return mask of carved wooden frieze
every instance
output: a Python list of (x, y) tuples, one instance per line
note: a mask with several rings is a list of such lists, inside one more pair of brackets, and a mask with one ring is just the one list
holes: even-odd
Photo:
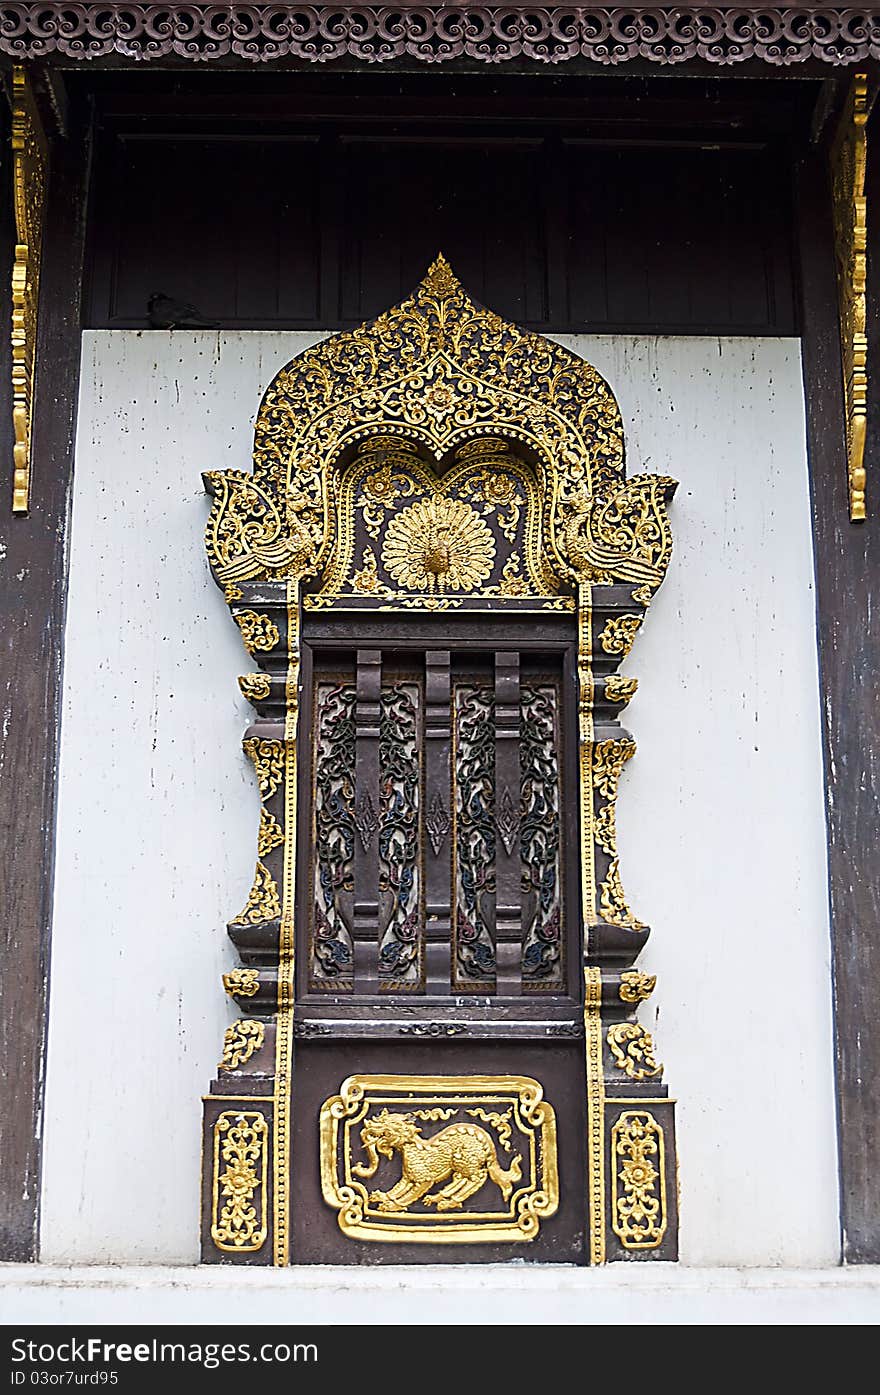
[(582, 7), (523, 5), (424, 5), (395, 8), (358, 5), (237, 4), (179, 3), (160, 7), (117, 0), (78, 0), (60, 7), (37, 3), (0, 4), (0, 51), (21, 58), (43, 58), (55, 54), (78, 62), (114, 58), (143, 63), (172, 57), (195, 63), (234, 61), (250, 65), (294, 59), (309, 64), (349, 58), (373, 66), (403, 58), (433, 65), (461, 60), (494, 65), (523, 59), (543, 66), (579, 60), (616, 68), (635, 59), (675, 67), (694, 61), (728, 67), (754, 60), (782, 69), (813, 59), (835, 66), (880, 58), (880, 18), (872, 8), (817, 5), (759, 6), (749, 5)]

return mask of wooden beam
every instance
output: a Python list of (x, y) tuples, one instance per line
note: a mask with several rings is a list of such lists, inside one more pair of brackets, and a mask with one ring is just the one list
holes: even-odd
[[(32, 494), (28, 516), (12, 516), (12, 451), (9, 335), (0, 334), (0, 453), (4, 462), (0, 524), (3, 623), (0, 644), (0, 696), (3, 738), (0, 750), (0, 878), (4, 971), (0, 985), (0, 1214), (0, 1260), (34, 1260), (37, 1254), (44, 1066), (53, 892), (56, 794), (69, 525), (81, 343), (80, 307), (91, 116), (83, 111), (73, 113), (69, 138), (54, 141), (44, 243), (36, 389), (34, 409)], [(8, 276), (12, 265), (8, 155), (3, 161), (2, 323), (10, 323)]]
[[(876, 391), (869, 401), (867, 463), (870, 486), (866, 522), (851, 524), (849, 514), (830, 182), (823, 151), (804, 156), (796, 172), (804, 363), (817, 593), (817, 613), (825, 767), (834, 998), (843, 1259), (853, 1263), (880, 1263), (880, 1094), (875, 1087), (880, 1071), (880, 1016), (876, 1007), (880, 969), (880, 861), (877, 857), (880, 799), (880, 507), (877, 484), (880, 461), (880, 412)], [(880, 206), (880, 124), (875, 117), (869, 130), (868, 219), (876, 229)], [(869, 255), (869, 355), (880, 356), (880, 265), (871, 266)]]

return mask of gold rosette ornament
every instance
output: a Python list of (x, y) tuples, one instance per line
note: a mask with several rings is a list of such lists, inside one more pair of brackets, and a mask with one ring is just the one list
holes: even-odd
[(417, 502), (401, 512), (389, 523), (382, 552), (382, 564), (398, 584), (407, 589), (435, 592), (453, 591), (470, 592), (490, 575), (494, 563), (495, 541), (489, 528), (472, 507), (462, 501), (435, 495), (429, 499)]

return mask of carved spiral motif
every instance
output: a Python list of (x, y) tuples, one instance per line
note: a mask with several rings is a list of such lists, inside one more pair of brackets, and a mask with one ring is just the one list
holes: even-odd
[(494, 561), (495, 541), (488, 526), (468, 504), (438, 495), (411, 505), (389, 522), (382, 552), (382, 561), (389, 574), (403, 587), (415, 590), (468, 592), (489, 576)]

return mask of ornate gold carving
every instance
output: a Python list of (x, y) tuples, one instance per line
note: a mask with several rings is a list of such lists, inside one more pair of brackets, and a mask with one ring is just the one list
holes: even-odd
[(271, 682), (269, 676), (263, 673), (255, 673), (241, 676), (238, 680), (240, 689), (243, 695), (249, 702), (254, 703), (264, 700), (270, 696), (271, 690)]
[(653, 992), (656, 985), (656, 975), (649, 975), (636, 970), (630, 970), (622, 973), (619, 989), (619, 996), (622, 1001), (631, 1004), (637, 1004), (648, 999)]
[(265, 1025), (260, 1021), (242, 1019), (229, 1026), (225, 1031), (223, 1054), (220, 1066), (229, 1069), (235, 1069), (249, 1060), (254, 1053), (262, 1047), (265, 1034)]
[(606, 623), (600, 636), (600, 643), (603, 649), (607, 654), (624, 657), (629, 653), (642, 621), (642, 615), (624, 615), (609, 619)]
[(611, 860), (602, 883), (600, 894), (600, 908), (603, 918), (610, 923), (632, 929), (641, 928), (641, 923), (629, 909), (624, 894), (620, 877), (616, 838), (616, 802), (620, 776), (624, 765), (636, 751), (635, 743), (626, 737), (597, 743), (593, 751), (592, 776), (594, 787), (607, 801), (599, 810), (595, 820), (594, 830), (596, 842)]
[(637, 690), (638, 686), (638, 679), (616, 674), (611, 674), (605, 680), (605, 696), (608, 701), (624, 704), (629, 702)]
[(387, 596), (391, 594), (390, 590), (380, 581), (377, 571), (377, 563), (375, 555), (372, 549), (368, 547), (364, 549), (360, 569), (352, 574), (352, 589), (358, 594), (381, 596)]
[(239, 586), (230, 582), (223, 587), (225, 601), (230, 605), (243, 598), (243, 592)]
[(561, 515), (563, 550), (577, 579), (598, 583), (635, 582), (647, 599), (663, 580), (671, 553), (672, 541), (666, 506), (676, 487), (676, 481), (664, 476), (645, 475), (635, 477), (609, 495), (594, 497), (580, 483), (562, 496)]
[(13, 513), (27, 513), (29, 505), (35, 365), (44, 210), (49, 163), (47, 143), (26, 70), (18, 65), (12, 70), (12, 114), (11, 139), (16, 238), (11, 290), (12, 306), (12, 380), (14, 442)]
[[(445, 261), (440, 257), (410, 297), (368, 325), (331, 337), (301, 354), (276, 375), (262, 401), (255, 431), (253, 476), (232, 471), (207, 473), (204, 480), (214, 499), (205, 542), (214, 573), (221, 585), (251, 578), (301, 577), (322, 571), (336, 542), (339, 514), (337, 466), (363, 449), (371, 456), (360, 506), (369, 536), (378, 537), (388, 508), (407, 488), (398, 465), (417, 451), (439, 474), (447, 460), (481, 460), (471, 487), (484, 512), (494, 512), (503, 535), (509, 539), (518, 525), (521, 491), (507, 451), (520, 445), (534, 465), (542, 503), (538, 525), (538, 549), (550, 574), (584, 580), (601, 576), (633, 581), (651, 590), (659, 583), (668, 560), (669, 537), (664, 508), (672, 486), (664, 477), (646, 476), (624, 481), (622, 422), (614, 396), (594, 368), (563, 347), (510, 325), (469, 299)], [(446, 562), (442, 546), (426, 549), (423, 560)], [(426, 577), (444, 575), (428, 566), (420, 574)]]
[(601, 971), (594, 967), (584, 967), (585, 993), (584, 1022), (587, 1086), (587, 1159), (588, 1181), (588, 1232), (590, 1263), (594, 1265), (605, 1263), (605, 1180), (604, 1123), (605, 1094), (602, 1055), (602, 1032), (601, 1011), (602, 989)]
[(611, 1129), (611, 1143), (613, 1166), (612, 1227), (626, 1249), (641, 1250), (657, 1248), (661, 1244), (667, 1229), (667, 1214), (665, 1164), (665, 1145), (663, 1128), (648, 1110), (631, 1110), (621, 1114)]
[(252, 968), (240, 968), (229, 971), (223, 975), (224, 988), (228, 995), (234, 998), (255, 996), (259, 990), (259, 974), (257, 970)]
[[(351, 1238), (376, 1241), (465, 1243), (533, 1240), (541, 1220), (554, 1214), (559, 1200), (555, 1115), (536, 1080), (516, 1076), (442, 1077), (352, 1076), (341, 1085), (340, 1094), (324, 1102), (320, 1117), (321, 1171), (324, 1200), (338, 1211), (339, 1228)], [(379, 1173), (381, 1157), (393, 1163), (383, 1187), (368, 1189), (360, 1179), (371, 1180)], [(428, 1132), (429, 1123), (444, 1125)], [(487, 1126), (469, 1122), (478, 1118)]]
[(268, 1124), (263, 1114), (256, 1111), (223, 1112), (214, 1123), (213, 1217), (211, 1233), (215, 1246), (222, 1251), (240, 1252), (260, 1250), (267, 1238), (267, 1219), (266, 1200)]
[(864, 453), (866, 440), (868, 379), (867, 372), (866, 297), (867, 252), (867, 203), (865, 192), (867, 153), (868, 82), (866, 73), (856, 73), (853, 77), (845, 111), (832, 152), (833, 194), (836, 240), (840, 330), (843, 367), (850, 520), (859, 522), (866, 518)]
[(398, 584), (409, 590), (444, 591), (448, 590), (469, 592), (490, 574), (495, 554), (495, 541), (489, 529), (472, 507), (462, 501), (435, 494), (427, 500), (416, 502), (394, 517), (387, 526), (382, 554), (383, 565)]
[(273, 795), (281, 779), (284, 768), (284, 743), (256, 738), (249, 738), (242, 742), (242, 749), (254, 765), (261, 797), (264, 801)]
[(258, 856), (262, 858), (284, 842), (284, 833), (276, 818), (264, 808), (262, 807), (258, 835)]
[(639, 1023), (623, 1022), (612, 1025), (608, 1030), (607, 1038), (615, 1063), (630, 1078), (636, 1081), (662, 1075), (662, 1065), (658, 1064), (653, 1056), (654, 1046), (652, 1036)]
[(255, 924), (278, 919), (281, 914), (281, 906), (275, 881), (263, 863), (258, 861), (256, 867), (253, 884), (245, 907), (234, 920), (233, 924)]
[(234, 617), (241, 632), (243, 643), (250, 653), (261, 651), (268, 651), (278, 645), (280, 638), (278, 628), (267, 616), (259, 614), (250, 609), (239, 613)]

